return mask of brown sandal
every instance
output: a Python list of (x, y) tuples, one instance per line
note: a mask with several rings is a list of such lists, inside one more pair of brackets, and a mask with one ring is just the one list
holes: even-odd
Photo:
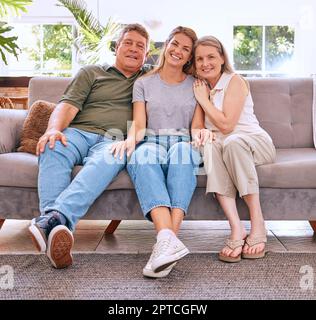
[[(243, 247), (245, 240), (235, 240), (227, 239), (226, 242), (226, 246), (233, 250), (234, 250), (239, 247)], [(233, 263), (241, 261), (241, 255), (240, 253), (237, 257), (227, 256), (220, 253), (219, 254), (219, 260), (226, 262)]]
[[(267, 243), (267, 237), (265, 236), (254, 237), (252, 238), (249, 236), (248, 236), (245, 241), (248, 246), (251, 247), (261, 243)], [(261, 252), (252, 254), (247, 253), (243, 253), (241, 254), (242, 258), (247, 259), (255, 259), (264, 258), (265, 256), (265, 247)]]

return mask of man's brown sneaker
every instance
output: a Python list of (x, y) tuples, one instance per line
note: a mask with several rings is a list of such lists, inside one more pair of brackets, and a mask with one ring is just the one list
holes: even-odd
[(74, 242), (73, 234), (65, 225), (60, 225), (54, 228), (53, 228), (49, 235), (48, 239), (47, 250), (47, 255), (51, 262), (54, 267), (58, 269), (67, 267), (73, 264), (73, 260), (71, 250), (73, 246)]

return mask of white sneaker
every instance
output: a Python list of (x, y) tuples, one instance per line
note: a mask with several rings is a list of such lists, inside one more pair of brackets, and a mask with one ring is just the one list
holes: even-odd
[(163, 271), (175, 262), (179, 260), (189, 253), (188, 249), (176, 236), (170, 236), (160, 240), (156, 243), (154, 253), (153, 251), (152, 266), (152, 270), (157, 273)]
[(152, 268), (152, 261), (155, 254), (155, 247), (157, 246), (153, 246), (153, 251), (147, 263), (143, 269), (143, 275), (147, 277), (154, 278), (160, 278), (168, 276), (172, 269), (176, 264), (176, 261), (165, 269), (159, 272), (154, 272)]
[(46, 230), (36, 223), (36, 218), (33, 218), (28, 229), (29, 231), (29, 233), (35, 246), (39, 252), (46, 252), (47, 246), (47, 241)]

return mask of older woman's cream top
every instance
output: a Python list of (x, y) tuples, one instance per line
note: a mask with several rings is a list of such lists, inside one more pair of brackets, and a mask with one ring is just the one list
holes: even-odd
[[(240, 133), (257, 134), (266, 134), (271, 139), (264, 129), (261, 128), (257, 119), (254, 113), (254, 105), (250, 91), (249, 91), (243, 108), (239, 119), (234, 129), (230, 134)], [(215, 93), (213, 96), (213, 103), (215, 107), (221, 111), (223, 110), (223, 106), (225, 94), (230, 81), (235, 74), (233, 73), (229, 74), (224, 72), (216, 85), (213, 89)], [(220, 130), (216, 126), (211, 123), (210, 119), (206, 115), (205, 120), (205, 127), (215, 132)]]

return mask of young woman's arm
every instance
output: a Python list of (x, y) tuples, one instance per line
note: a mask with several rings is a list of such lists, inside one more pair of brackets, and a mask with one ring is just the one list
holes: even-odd
[(223, 134), (227, 134), (233, 131), (239, 119), (247, 96), (249, 91), (246, 81), (237, 75), (235, 75), (231, 80), (228, 87), (224, 98), (223, 107), (223, 111), (218, 110), (213, 104), (212, 97), (209, 100), (208, 94), (208, 90), (205, 83), (200, 80), (196, 80), (194, 87), (194, 92), (197, 100), (203, 109), (206, 115), (209, 119)]
[(206, 143), (208, 139), (212, 139), (212, 132), (205, 128), (205, 114), (203, 110), (200, 105), (197, 104), (192, 121), (191, 128), (192, 144), (196, 147), (198, 147), (205, 144)]
[(137, 101), (133, 103), (133, 124), (131, 128), (132, 129), (133, 127), (133, 131), (130, 130), (129, 135), (134, 135), (134, 139), (136, 144), (143, 140), (143, 139), (145, 135), (147, 119), (146, 114), (146, 110), (145, 103), (143, 102)]
[(146, 120), (146, 110), (144, 102), (137, 101), (133, 103), (133, 121), (128, 133), (126, 140), (113, 144), (111, 151), (112, 155), (114, 153), (115, 159), (119, 153), (120, 155), (120, 159), (122, 159), (126, 149), (127, 155), (130, 156), (134, 150), (136, 144), (143, 140), (145, 135), (147, 118)]

